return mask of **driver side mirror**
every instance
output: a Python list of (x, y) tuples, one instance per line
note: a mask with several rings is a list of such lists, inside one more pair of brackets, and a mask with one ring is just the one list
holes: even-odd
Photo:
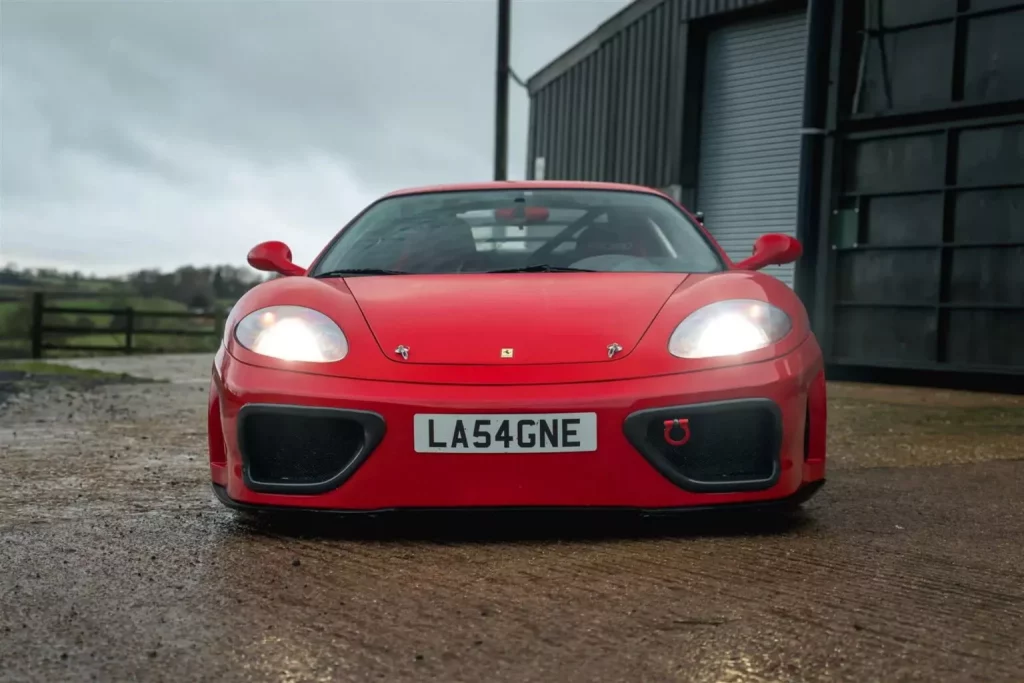
[(306, 269), (292, 262), (292, 253), (290, 249), (285, 243), (278, 241), (266, 241), (257, 245), (250, 250), (247, 257), (248, 264), (257, 270), (276, 273), (286, 276), (299, 276), (306, 274)]
[(782, 265), (795, 262), (802, 254), (802, 246), (799, 241), (790, 236), (781, 234), (766, 234), (758, 238), (754, 244), (753, 255), (742, 261), (735, 264), (738, 269), (756, 271), (770, 265)]

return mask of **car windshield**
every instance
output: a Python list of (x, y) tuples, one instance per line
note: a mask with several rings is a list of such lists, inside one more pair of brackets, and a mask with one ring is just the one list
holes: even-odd
[(542, 189), (538, 190), (508, 189), (440, 192), (396, 196), (384, 199), (369, 208), (341, 232), (311, 270), (311, 276), (434, 274), (535, 271), (661, 272), (702, 273), (723, 270), (722, 262), (695, 224), (676, 205), (658, 195), (627, 191)]

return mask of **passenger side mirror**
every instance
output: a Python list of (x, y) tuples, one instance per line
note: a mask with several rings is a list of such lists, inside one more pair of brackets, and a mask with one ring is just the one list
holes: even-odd
[(278, 241), (265, 241), (252, 248), (248, 254), (247, 260), (250, 265), (257, 270), (276, 273), (286, 276), (298, 276), (306, 274), (306, 269), (292, 262), (292, 253), (290, 249), (285, 243)]
[(766, 234), (758, 238), (754, 244), (753, 255), (735, 265), (738, 269), (756, 271), (770, 265), (782, 265), (794, 262), (799, 259), (802, 254), (802, 246), (799, 241), (790, 236), (781, 234)]

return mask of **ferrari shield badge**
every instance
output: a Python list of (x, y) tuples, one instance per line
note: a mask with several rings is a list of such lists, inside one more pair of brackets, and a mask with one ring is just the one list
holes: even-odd
[(501, 348), (500, 358), (513, 358), (513, 348)]

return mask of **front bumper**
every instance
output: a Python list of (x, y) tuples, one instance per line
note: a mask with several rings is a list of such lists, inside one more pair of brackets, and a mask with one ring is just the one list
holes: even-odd
[[(222, 501), (241, 507), (276, 507), (361, 512), (397, 509), (442, 508), (620, 508), (662, 510), (787, 500), (814, 490), (824, 478), (824, 384), (820, 349), (811, 338), (787, 356), (767, 362), (662, 377), (572, 384), (517, 386), (432, 385), (356, 380), (297, 374), (247, 365), (221, 353), (211, 385), (210, 414), (211, 477)], [(732, 481), (709, 486), (679, 477), (644, 444), (636, 426), (646, 410), (655, 418), (689, 414), (696, 406), (726, 402), (749, 403), (752, 398), (771, 405), (777, 418), (777, 443), (772, 446), (772, 470), (747, 481)], [(240, 423), (261, 406), (340, 409), (369, 417), (371, 444), (337, 478), (319, 485), (286, 491), (255, 480), (243, 457)], [(425, 454), (414, 451), (413, 415), (421, 413), (598, 413), (596, 452), (523, 454)]]

